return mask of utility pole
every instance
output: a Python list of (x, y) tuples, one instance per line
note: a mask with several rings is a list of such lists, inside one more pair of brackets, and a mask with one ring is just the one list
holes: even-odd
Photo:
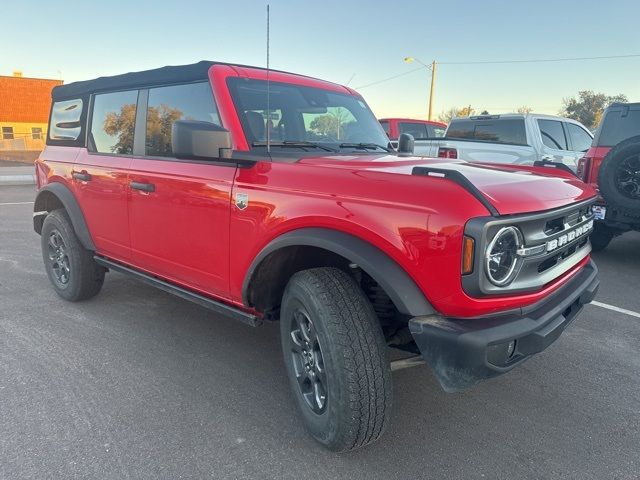
[(431, 77), (430, 92), (428, 110), (428, 120), (432, 121), (432, 112), (434, 96), (436, 76), (437, 64), (435, 60), (433, 60), (431, 66)]
[(433, 114), (433, 105), (435, 90), (435, 86), (437, 66), (437, 63), (434, 59), (430, 65), (424, 63), (418, 59), (414, 57), (405, 57), (404, 60), (405, 63), (410, 63), (414, 62), (418, 63), (427, 69), (431, 71), (431, 78), (429, 98), (428, 109), (428, 120), (432, 120)]

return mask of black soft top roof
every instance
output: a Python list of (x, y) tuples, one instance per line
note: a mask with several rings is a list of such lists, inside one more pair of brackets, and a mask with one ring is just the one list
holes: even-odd
[(221, 62), (201, 61), (193, 64), (176, 66), (167, 66), (155, 69), (106, 77), (101, 77), (91, 80), (75, 82), (55, 87), (52, 92), (52, 97), (54, 101), (77, 98), (93, 93), (106, 90), (120, 90), (130, 88), (137, 88), (157, 84), (164, 84), (205, 80), (211, 66)]

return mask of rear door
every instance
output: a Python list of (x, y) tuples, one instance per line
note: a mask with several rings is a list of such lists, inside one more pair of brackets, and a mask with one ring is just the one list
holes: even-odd
[(137, 146), (140, 150), (132, 161), (130, 178), (131, 198), (129, 206), (129, 223), (131, 235), (132, 261), (137, 267), (188, 287), (210, 294), (223, 296), (228, 293), (229, 247), (229, 216), (231, 192), (236, 170), (236, 164), (192, 160), (186, 161), (175, 159), (171, 147), (171, 132), (174, 121), (183, 119), (204, 121), (221, 124), (209, 82), (154, 87), (141, 92), (141, 109), (137, 117), (145, 140)]
[(91, 102), (87, 149), (82, 149), (76, 159), (72, 174), (75, 194), (82, 210), (98, 252), (114, 259), (128, 261), (130, 257), (130, 243), (127, 205), (129, 192), (129, 170), (133, 153), (135, 122), (138, 100), (138, 90), (130, 90), (93, 95)]

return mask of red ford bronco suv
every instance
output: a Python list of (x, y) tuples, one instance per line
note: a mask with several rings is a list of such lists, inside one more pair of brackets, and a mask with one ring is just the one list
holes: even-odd
[(388, 346), (420, 353), (445, 391), (458, 391), (508, 371), (549, 346), (595, 295), (598, 287), (597, 269), (590, 259), (589, 235), (595, 191), (570, 173), (542, 167), (484, 165), (411, 156), (408, 137), (400, 138), (400, 151), (390, 150), (387, 136), (361, 96), (350, 88), (290, 73), (222, 63), (202, 62), (68, 84), (54, 89), (47, 145), (36, 163), (38, 189), (33, 226), (41, 236), (45, 269), (58, 295), (73, 302), (97, 295), (109, 270), (123, 272), (230, 317), (257, 326), (264, 320), (279, 320), (284, 360), (296, 402), (310, 435), (332, 450), (343, 451), (366, 445), (381, 436), (391, 412), (391, 378)]
[(592, 145), (584, 157), (579, 160), (577, 175), (596, 189), (599, 194), (597, 204), (593, 207), (595, 223), (590, 239), (594, 251), (604, 250), (614, 237), (628, 231), (636, 230), (640, 232), (640, 103), (615, 103), (606, 108), (594, 137)]

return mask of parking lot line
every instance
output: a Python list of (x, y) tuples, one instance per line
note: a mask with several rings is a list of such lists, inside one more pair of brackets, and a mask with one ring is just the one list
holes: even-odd
[(596, 306), (614, 311), (628, 315), (638, 318), (640, 318), (640, 313), (625, 309), (604, 303), (603, 303), (596, 301), (592, 301), (591, 304)]
[(0, 206), (19, 205), (23, 205), (32, 204), (35, 202), (31, 201), (27, 201), (29, 202), (14, 202), (0, 203)]

